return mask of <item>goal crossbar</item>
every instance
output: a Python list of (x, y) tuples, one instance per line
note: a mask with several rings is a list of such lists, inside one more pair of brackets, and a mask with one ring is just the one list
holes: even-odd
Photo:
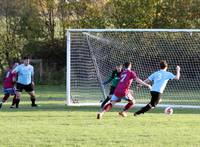
[(72, 32), (190, 32), (188, 33), (193, 32), (200, 32), (200, 29), (66, 29), (66, 32), (69, 32), (67, 31)]

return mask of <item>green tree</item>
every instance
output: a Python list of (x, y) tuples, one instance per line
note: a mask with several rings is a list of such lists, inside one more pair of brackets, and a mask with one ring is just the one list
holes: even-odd
[(20, 20), (19, 15), (19, 11), (18, 11), (23, 3), (22, 1), (18, 0), (11, 1), (3, 0), (2, 0), (1, 11), (1, 17), (0, 21), (1, 27), (0, 25), (1, 30), (0, 35), (0, 56), (1, 60), (0, 65), (1, 71), (2, 73), (5, 69), (5, 66), (14, 59), (19, 57), (22, 51), (24, 41), (17, 33), (18, 30), (20, 26), (19, 23)]
[(37, 1), (35, 0), (26, 0), (20, 10), (19, 19), (20, 17), (19, 24), (20, 28), (19, 28), (17, 33), (23, 38), (26, 39), (27, 42), (35, 40), (43, 39), (45, 37), (43, 32), (45, 27), (41, 15), (39, 11), (39, 9), (37, 5)]
[(67, 3), (65, 3), (65, 7), (64, 5), (66, 19), (64, 19), (66, 28), (104, 28), (106, 27), (106, 23), (105, 16), (103, 13), (104, 8), (105, 4), (105, 1), (100, 0), (92, 1), (84, 0), (80, 0), (82, 1), (70, 1)]
[(53, 44), (55, 37), (55, 30), (57, 22), (56, 23), (57, 16), (58, 2), (55, 0), (39, 0), (38, 2), (39, 10), (42, 15), (42, 19), (44, 20), (45, 29), (44, 30), (46, 34), (46, 37), (44, 37), (48, 40), (51, 40)]
[(105, 7), (104, 15), (106, 15), (109, 26), (113, 27), (114, 28), (151, 28), (155, 15), (156, 11), (156, 7), (155, 3), (159, 0), (150, 0), (152, 1), (146, 0), (141, 1), (139, 0), (122, 0), (124, 1), (118, 0), (109, 0)]
[(153, 23), (153, 27), (156, 28), (182, 28), (184, 29), (189, 28), (187, 29), (196, 28), (200, 28), (198, 27), (200, 24), (200, 11), (199, 13), (200, 5), (200, 1), (192, 0), (186, 0), (188, 1), (180, 0), (171, 0), (165, 1), (159, 0), (156, 5), (157, 5), (156, 10), (156, 16)]

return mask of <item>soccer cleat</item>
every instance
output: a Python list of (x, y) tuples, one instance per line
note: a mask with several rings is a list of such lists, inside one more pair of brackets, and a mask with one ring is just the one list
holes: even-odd
[(10, 106), (11, 110), (12, 109), (16, 107), (13, 105)]
[(135, 112), (133, 115), (136, 117), (137, 116), (141, 114), (142, 113)]
[(97, 119), (101, 119), (103, 115), (102, 113), (98, 113), (97, 115)]
[(119, 112), (119, 115), (123, 117), (127, 117), (127, 113), (125, 112)]
[(31, 104), (32, 107), (38, 107), (38, 105), (36, 104)]
[(0, 110), (2, 107), (3, 103), (1, 101), (0, 104)]

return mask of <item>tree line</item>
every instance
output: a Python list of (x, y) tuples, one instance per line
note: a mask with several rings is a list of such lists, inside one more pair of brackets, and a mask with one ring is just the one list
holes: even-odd
[(33, 58), (38, 59), (43, 59), (46, 68), (51, 67), (55, 63), (54, 71), (64, 71), (66, 57), (65, 56), (65, 51), (66, 41), (65, 30), (68, 28), (175, 28), (179, 29), (184, 28), (184, 29), (199, 28), (200, 24), (200, 1), (194, 0), (118, 0), (0, 0), (0, 59), (1, 57), (0, 65), (0, 71), (4, 72), (9, 62), (20, 58), (25, 55), (29, 55)]

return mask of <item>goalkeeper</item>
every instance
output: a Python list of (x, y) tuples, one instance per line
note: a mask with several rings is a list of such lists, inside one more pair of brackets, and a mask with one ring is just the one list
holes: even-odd
[(103, 82), (103, 84), (104, 86), (111, 82), (112, 82), (110, 89), (109, 96), (107, 96), (107, 98), (102, 102), (101, 107), (102, 109), (106, 103), (111, 99), (111, 97), (114, 93), (116, 87), (119, 81), (120, 75), (122, 72), (122, 66), (121, 64), (117, 64), (115, 68), (112, 72), (111, 76), (110, 77), (107, 81)]

